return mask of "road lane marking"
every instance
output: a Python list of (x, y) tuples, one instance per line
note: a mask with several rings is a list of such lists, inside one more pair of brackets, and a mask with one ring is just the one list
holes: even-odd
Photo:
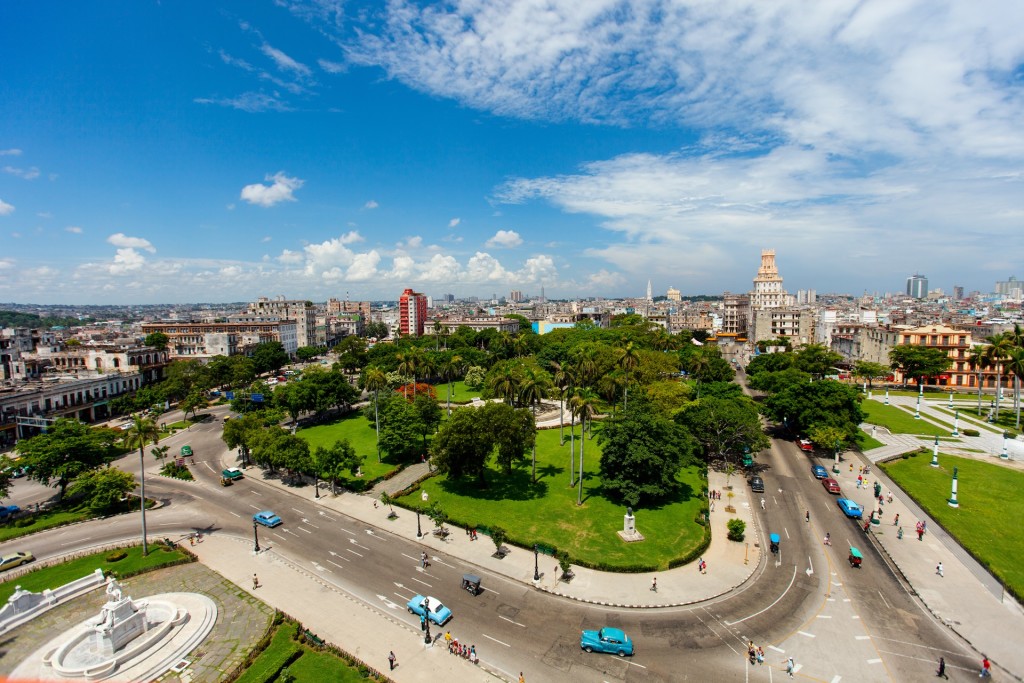
[(354, 532), (348, 530), (344, 528), (340, 528), (340, 530), (351, 535), (355, 536)]
[(304, 518), (301, 521), (302, 523), (317, 529), (321, 528), (311, 523), (308, 519)]
[(175, 526), (178, 524), (176, 523), (161, 523), (159, 524), (156, 525), (160, 527), (171, 526)]
[(401, 555), (412, 560), (416, 561), (417, 563), (421, 561), (421, 558), (414, 557), (404, 553)]
[(364, 546), (360, 544), (354, 539), (350, 539), (350, 543), (359, 547), (366, 550), (370, 550), (371, 549), (366, 546)]
[(882, 663), (882, 659), (878, 658), (877, 658), (867, 660), (868, 665), (869, 664), (877, 664)]
[(830, 683), (839, 683), (840, 679), (841, 681), (841, 677), (840, 675), (836, 675), (833, 679), (831, 679)]
[(797, 631), (799, 634), (809, 638), (814, 638), (817, 637), (813, 634), (803, 631)]
[(59, 544), (60, 546), (64, 546), (73, 544), (78, 543), (82, 541), (89, 540), (91, 540), (91, 537), (86, 537), (84, 538), (80, 538), (73, 541), (68, 542)]
[(233, 512), (234, 511), (229, 511), (230, 513), (231, 514), (237, 517), (241, 518), (242, 516), (237, 513)]
[(830, 619), (833, 617), (830, 615), (819, 615), (821, 614), (817, 615), (816, 614), (816, 618), (821, 619)]
[(511, 646), (508, 644), (494, 638), (486, 634), (482, 633), (480, 634), (483, 635), (483, 636), (495, 642), (510, 648)]
[(774, 651), (781, 653), (785, 653), (785, 650), (781, 648), (775, 646), (769, 645), (768, 648)]
[(263, 495), (261, 493), (253, 489), (250, 489), (249, 492), (255, 495), (259, 496)]
[(757, 616), (772, 608), (776, 604), (785, 596), (792, 587), (795, 581), (797, 568), (794, 566), (793, 571), (793, 575), (789, 584), (783, 593), (774, 601), (769, 605), (760, 611), (733, 622), (724, 622), (726, 626), (731, 626), (742, 622)]
[(334, 518), (328, 515), (321, 510), (322, 511), (318, 511), (318, 514), (324, 517), (330, 521), (338, 521)]
[(364, 557), (363, 555), (350, 549), (345, 549), (349, 552), (360, 557)]
[(887, 608), (888, 609), (892, 609), (891, 607), (885, 598), (881, 591), (878, 591), (879, 596), (880, 596)]
[(870, 636), (866, 635), (859, 635), (854, 637), (857, 640), (866, 640), (870, 639)]
[(273, 535), (278, 537), (279, 538), (283, 541), (286, 541), (287, 539), (279, 534), (277, 534), (276, 531)]
[(786, 527), (784, 527), (784, 532), (786, 535), (787, 540), (790, 540), (791, 538), (790, 533), (789, 535), (788, 528)]
[[(339, 568), (344, 568), (343, 566), (336, 563), (330, 560), (327, 560), (327, 562)], [(340, 558), (343, 559), (345, 558)]]
[(526, 628), (526, 625), (515, 621), (507, 617), (500, 615), (498, 617), (508, 622), (521, 627)]
[(299, 529), (299, 530), (307, 533), (312, 535), (313, 532), (304, 528), (305, 527), (300, 526)]
[(306, 513), (302, 510), (292, 507), (291, 509), (296, 512), (300, 514), (304, 514)]
[(852, 619), (857, 620), (861, 619), (859, 615), (854, 615), (852, 618)]
[(250, 504), (249, 506), (252, 508), (257, 510), (257, 511), (261, 510), (261, 508), (257, 506)]
[(436, 558), (432, 558), (431, 562), (435, 562), (444, 566), (451, 568), (457, 568), (453, 565), (448, 564), (442, 560)]
[(627, 661), (626, 663), (633, 666), (636, 666), (643, 669), (647, 669), (647, 667), (636, 663), (635, 662)]

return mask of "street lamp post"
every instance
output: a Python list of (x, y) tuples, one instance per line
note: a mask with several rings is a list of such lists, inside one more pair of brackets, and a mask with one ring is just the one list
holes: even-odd
[(424, 610), (424, 643), (428, 645), (432, 644), (432, 637), (430, 631), (429, 604), (427, 600), (424, 600), (421, 606)]
[(930, 463), (930, 467), (939, 467), (939, 463), (937, 458), (939, 446), (939, 440), (938, 436), (935, 436), (933, 451), (933, 457)]
[(536, 543), (534, 547), (535, 563), (535, 570), (533, 580), (536, 582), (540, 580), (538, 559), (539, 549)]
[(950, 388), (949, 401), (948, 407), (951, 409), (953, 408), (953, 390), (951, 389)]
[(254, 538), (254, 552), (258, 553), (261, 549), (260, 548), (258, 537), (258, 525), (254, 520), (253, 524)]
[(954, 508), (958, 508), (959, 506), (957, 499), (958, 479), (958, 468), (954, 468), (952, 483), (951, 498), (947, 501), (949, 506)]
[(999, 458), (1006, 460), (1008, 459), (1007, 442), (1008, 435), (1006, 431), (1004, 431), (1002, 437), (1003, 438), (1002, 445), (1002, 451)]
[(915, 412), (914, 419), (921, 419), (920, 411), (921, 401), (923, 394), (923, 383), (919, 387), (919, 393), (917, 399)]
[(423, 535), (421, 529), (420, 513), (420, 509), (418, 507), (416, 511), (417, 517), (417, 538), (422, 540)]
[(889, 391), (888, 387), (886, 388), (884, 405), (889, 405)]
[(958, 414), (959, 412), (958, 409), (954, 411), (954, 428), (952, 434), (953, 438), (959, 436), (958, 423)]
[(318, 499), (320, 498), (319, 492), (318, 479), (318, 478), (315, 474), (314, 476), (315, 498)]
[(840, 443), (837, 439), (835, 446), (833, 472), (835, 474), (839, 474), (839, 459)]

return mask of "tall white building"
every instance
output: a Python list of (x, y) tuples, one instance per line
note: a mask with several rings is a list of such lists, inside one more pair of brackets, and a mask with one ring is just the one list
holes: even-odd
[(272, 300), (262, 296), (255, 302), (249, 304), (248, 309), (251, 314), (263, 316), (273, 316), (283, 320), (294, 320), (296, 324), (296, 341), (298, 347), (311, 346), (316, 346), (316, 309), (311, 301), (301, 300), (287, 300), (281, 295)]
[(906, 294), (914, 298), (923, 299), (927, 297), (928, 293), (928, 280), (925, 275), (915, 274), (907, 278)]
[(750, 293), (750, 306), (752, 311), (784, 307), (793, 305), (793, 297), (787, 293), (783, 287), (783, 279), (780, 275), (775, 262), (775, 251), (772, 249), (762, 250), (761, 257), (761, 265), (756, 276), (753, 280), (753, 289)]

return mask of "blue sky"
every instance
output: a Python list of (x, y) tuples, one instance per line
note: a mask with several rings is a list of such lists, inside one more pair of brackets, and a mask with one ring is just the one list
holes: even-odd
[(650, 278), (657, 294), (673, 286), (688, 294), (749, 290), (763, 248), (775, 248), (788, 290), (898, 292), (912, 272), (924, 272), (935, 287), (990, 291), (994, 282), (1020, 272), (1024, 247), (1024, 3), (1003, 1), (672, 2), (658, 1), (465, 0), (447, 3), (309, 1), (245, 2), (131, 2), (5, 3), (0, 18), (0, 301), (48, 303), (141, 303), (244, 300), (256, 297), (394, 299), (407, 285), (430, 294), (491, 296), (516, 289), (550, 296), (642, 295)]

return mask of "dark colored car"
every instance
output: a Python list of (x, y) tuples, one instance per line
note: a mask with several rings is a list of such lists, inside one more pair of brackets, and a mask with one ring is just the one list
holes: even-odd
[(764, 484), (763, 479), (759, 476), (753, 476), (749, 478), (748, 482), (753, 492), (764, 492)]

